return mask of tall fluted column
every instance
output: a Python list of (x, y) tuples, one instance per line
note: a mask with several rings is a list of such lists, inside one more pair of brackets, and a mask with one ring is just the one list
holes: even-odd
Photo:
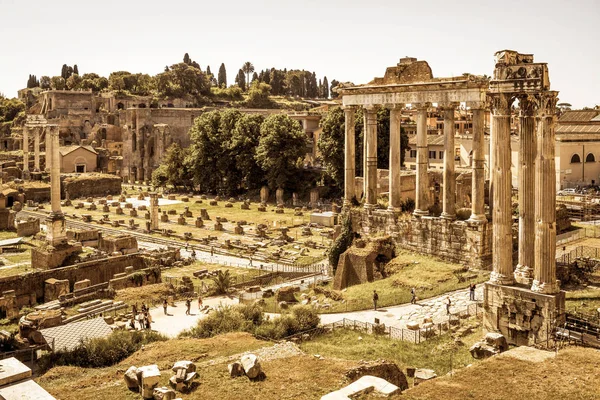
[(50, 142), (52, 143), (50, 152), (47, 151), (46, 158), (51, 158), (51, 173), (50, 177), (51, 189), (51, 212), (47, 220), (47, 240), (51, 245), (56, 246), (67, 242), (65, 219), (61, 209), (60, 198), (60, 164), (59, 141), (59, 129), (58, 125), (48, 125), (47, 136), (51, 136)]
[(519, 157), (519, 182), (518, 193), (519, 215), (519, 235), (518, 264), (514, 273), (515, 279), (519, 284), (532, 285), (534, 258), (534, 254), (531, 250), (535, 247), (535, 203), (534, 198), (536, 147), (534, 109), (536, 102), (526, 96), (519, 98), (520, 112)]
[(355, 111), (353, 107), (344, 106), (345, 122), (345, 163), (344, 186), (345, 190), (344, 199), (344, 206), (350, 206), (355, 195)]
[(366, 162), (365, 187), (366, 191), (364, 208), (374, 208), (377, 203), (377, 120), (375, 107), (371, 106), (364, 109), (365, 117), (365, 124), (364, 128), (366, 145)]
[(455, 209), (456, 188), (455, 181), (455, 165), (454, 154), (455, 150), (454, 146), (455, 140), (455, 113), (456, 103), (450, 103), (441, 105), (444, 117), (444, 155), (443, 178), (443, 210), (441, 216), (443, 218), (452, 220), (456, 218)]
[(29, 172), (30, 174), (29, 165), (29, 134), (30, 126), (26, 124), (23, 128), (22, 133), (23, 131), (23, 179), (29, 179)]
[(555, 206), (556, 198), (555, 137), (555, 111), (557, 99), (557, 92), (553, 91), (540, 94), (540, 105), (538, 113), (537, 140), (537, 151), (535, 169), (535, 261), (533, 282), (531, 290), (537, 292), (549, 294), (557, 293), (560, 289), (556, 279), (556, 263), (555, 259), (556, 249), (556, 210)]
[(400, 124), (401, 114), (401, 105), (395, 105), (390, 107), (390, 136), (389, 165), (389, 203), (388, 210), (393, 212), (400, 211), (401, 203), (401, 128)]
[(514, 283), (512, 263), (512, 219), (511, 196), (512, 192), (511, 177), (510, 117), (512, 100), (510, 96), (505, 94), (493, 94), (492, 99), (494, 146), (491, 150), (494, 154), (494, 161), (495, 165), (492, 174), (494, 191), (493, 192), (493, 270), (490, 277), (490, 282), (497, 284), (506, 285)]
[(52, 158), (52, 137), (50, 133), (50, 127), (46, 126), (45, 128), (46, 132), (46, 137), (45, 135), (46, 140), (45, 149), (45, 171), (49, 173), (51, 172)]
[(416, 198), (414, 215), (423, 216), (430, 214), (428, 210), (429, 206), (428, 197), (429, 194), (428, 163), (427, 130), (427, 111), (431, 104), (429, 103), (421, 103), (417, 105), (417, 162), (416, 185)]
[(40, 172), (40, 139), (41, 127), (36, 127), (34, 137), (34, 171), (39, 172)]
[(468, 221), (480, 223), (487, 221), (484, 210), (485, 196), (484, 192), (485, 180), (485, 176), (484, 165), (485, 161), (484, 146), (484, 135), (485, 113), (483, 105), (479, 105), (480, 108), (472, 108), (473, 116), (473, 129), (472, 152), (472, 184), (471, 207), (471, 215)]

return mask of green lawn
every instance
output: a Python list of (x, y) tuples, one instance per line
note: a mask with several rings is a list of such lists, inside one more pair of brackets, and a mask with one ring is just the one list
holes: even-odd
[(454, 339), (447, 334), (416, 344), (382, 336), (363, 333), (357, 331), (340, 329), (324, 334), (302, 344), (300, 348), (309, 354), (318, 354), (327, 358), (339, 358), (351, 360), (372, 360), (383, 359), (394, 362), (402, 369), (409, 367), (433, 369), (440, 376), (449, 372), (476, 362), (469, 353), (469, 349), (473, 344), (481, 339), (483, 335), (481, 328), (477, 328), (470, 334), (460, 339), (463, 344), (455, 344)]
[(572, 312), (580, 312), (586, 314), (597, 314), (600, 307), (600, 289), (585, 289), (583, 290), (567, 292), (566, 295), (566, 310)]
[[(390, 263), (389, 268), (395, 272), (386, 278), (363, 284), (352, 286), (341, 292), (343, 298), (340, 302), (327, 298), (322, 294), (317, 294), (312, 289), (306, 292), (311, 296), (316, 296), (321, 304), (325, 302), (332, 304), (330, 309), (320, 309), (319, 312), (332, 313), (363, 310), (372, 308), (372, 298), (373, 290), (376, 290), (379, 296), (379, 306), (383, 307), (407, 303), (411, 300), (410, 289), (415, 286), (419, 299), (434, 297), (449, 292), (465, 288), (472, 282), (479, 283), (486, 281), (489, 277), (489, 271), (467, 271), (464, 266), (441, 261), (436, 258), (402, 251)], [(265, 299), (267, 311), (275, 309), (275, 298)], [(329, 284), (324, 287), (331, 290), (333, 285)], [(298, 292), (296, 296), (299, 301), (302, 292)]]

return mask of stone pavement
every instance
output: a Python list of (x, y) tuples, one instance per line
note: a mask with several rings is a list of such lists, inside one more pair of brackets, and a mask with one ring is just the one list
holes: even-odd
[[(445, 294), (437, 297), (418, 301), (417, 304), (407, 304), (396, 306), (379, 308), (377, 311), (373, 310), (367, 310), (343, 313), (327, 314), (321, 314), (321, 323), (326, 324), (336, 322), (345, 318), (358, 321), (365, 322), (374, 323), (376, 318), (387, 326), (392, 326), (398, 328), (406, 328), (406, 323), (411, 322), (417, 322), (422, 325), (424, 317), (431, 317), (434, 323), (443, 322), (447, 320), (446, 306), (446, 297), (449, 296), (451, 300), (450, 312), (455, 313), (466, 309), (468, 305), (475, 302), (469, 301), (469, 290), (465, 289)], [(483, 297), (483, 283), (477, 286), (475, 297), (476, 301), (482, 301)]]
[[(168, 315), (165, 315), (161, 304), (158, 308), (151, 309), (150, 312), (153, 321), (151, 325), (152, 329), (169, 337), (176, 337), (179, 333), (196, 325), (197, 321), (206, 317), (207, 314), (199, 313), (198, 308), (197, 298), (191, 298), (191, 315), (185, 315), (186, 310), (185, 301), (176, 302), (174, 307), (168, 306), (167, 311)], [(214, 308), (221, 306), (237, 304), (239, 299), (223, 296), (219, 296), (203, 299), (203, 304), (208, 305)]]

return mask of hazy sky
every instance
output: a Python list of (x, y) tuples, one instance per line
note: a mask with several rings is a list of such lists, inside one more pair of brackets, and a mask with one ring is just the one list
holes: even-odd
[(237, 1), (119, 0), (84, 1), (62, 0), (48, 1), (0, 0), (0, 92), (11, 97), (26, 85), (28, 74), (58, 76), (63, 64), (77, 64), (80, 73), (93, 72), (106, 76), (112, 71), (122, 70), (155, 74), (163, 71), (164, 66), (180, 62), (185, 51), (205, 69), (208, 64), (215, 74), (220, 64), (225, 63), (230, 84), (244, 61), (251, 61), (257, 70), (273, 67), (315, 70), (318, 77), (363, 84), (384, 73), (387, 66), (395, 65), (400, 57), (409, 56), (428, 61), (435, 77), (457, 75), (466, 72), (491, 75), (494, 65), (493, 53), (504, 48), (535, 54), (535, 61), (548, 63), (552, 88), (559, 91), (560, 101), (572, 103), (576, 107), (600, 105), (600, 0), (547, 1), (527, 0), (514, 1), (428, 0), (297, 0)]

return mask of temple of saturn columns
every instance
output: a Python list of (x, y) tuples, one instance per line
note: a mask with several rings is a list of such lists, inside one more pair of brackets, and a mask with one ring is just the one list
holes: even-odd
[[(365, 85), (342, 85), (339, 89), (346, 115), (345, 160), (345, 205), (348, 210), (354, 196), (355, 160), (355, 109), (362, 106), (364, 113), (364, 204), (360, 212), (353, 212), (355, 227), (364, 233), (387, 232), (403, 247), (475, 266), (493, 265), (491, 276), (484, 289), (484, 325), (487, 330), (501, 332), (511, 343), (525, 345), (550, 340), (553, 327), (564, 322), (564, 296), (556, 279), (555, 253), (556, 249), (555, 195), (556, 191), (554, 130), (557, 92), (551, 91), (547, 64), (534, 62), (533, 55), (504, 50), (496, 53), (496, 63), (492, 80), (470, 75), (447, 78), (434, 78), (427, 62), (409, 58), (402, 59), (398, 65), (387, 69), (385, 75)], [(454, 131), (454, 110), (462, 102), (473, 111), (473, 150), (471, 218), (466, 221), (457, 221), (455, 216)], [(415, 210), (410, 220), (398, 218), (400, 208), (400, 110), (408, 104), (417, 109), (417, 157)], [(444, 115), (444, 158), (442, 214), (438, 217), (429, 216), (428, 191), (427, 111), (435, 104)], [(382, 106), (390, 108), (390, 146), (389, 205), (387, 211), (377, 208), (377, 132), (376, 109)], [(518, 263), (513, 267), (512, 201), (510, 139), (510, 122), (513, 105), (518, 102), (520, 111), (519, 152), (519, 196)], [(484, 199), (484, 111), (490, 109), (492, 117), (490, 140), (490, 175), (491, 225), (486, 218)]]

